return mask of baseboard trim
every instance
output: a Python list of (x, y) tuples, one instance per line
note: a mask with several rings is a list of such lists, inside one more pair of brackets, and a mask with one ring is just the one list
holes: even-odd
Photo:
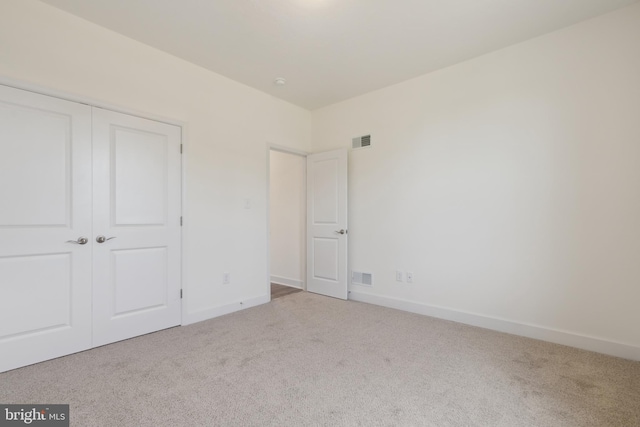
[(470, 325), (540, 340), (632, 360), (640, 361), (640, 347), (622, 343), (610, 341), (595, 337), (578, 334), (572, 332), (547, 328), (535, 325), (516, 322), (505, 319), (487, 316), (431, 305), (423, 304), (405, 300), (380, 296), (358, 291), (350, 290), (349, 299), (357, 301), (386, 307)]
[(182, 325), (187, 325), (210, 319), (235, 312), (270, 302), (270, 296), (269, 294), (248, 299), (217, 307), (209, 308), (186, 314), (183, 318)]
[(272, 275), (270, 278), (271, 283), (273, 283), (283, 285), (300, 289), (304, 289), (304, 282), (299, 280), (293, 279), (277, 276)]

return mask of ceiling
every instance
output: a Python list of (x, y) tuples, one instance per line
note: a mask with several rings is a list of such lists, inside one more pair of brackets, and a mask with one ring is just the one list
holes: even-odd
[[(311, 110), (415, 77), (552, 31), (639, 1), (635, 0), (90, 0), (40, 0), (46, 3), (272, 95)], [(278, 76), (288, 81), (283, 87), (273, 84)]]

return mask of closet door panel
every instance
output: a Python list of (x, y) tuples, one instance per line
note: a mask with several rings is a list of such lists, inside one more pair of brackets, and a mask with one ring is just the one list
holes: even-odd
[[(91, 245), (88, 240), (91, 236), (91, 112), (88, 106), (0, 85), (0, 355), (0, 372), (86, 349), (91, 346)], [(78, 238), (87, 238), (87, 243), (79, 244)]]
[(181, 319), (180, 282), (180, 173), (180, 127), (110, 111), (94, 108), (93, 115), (94, 165), (94, 227), (96, 238), (102, 236), (106, 240), (94, 243), (94, 345), (101, 345), (178, 325)]

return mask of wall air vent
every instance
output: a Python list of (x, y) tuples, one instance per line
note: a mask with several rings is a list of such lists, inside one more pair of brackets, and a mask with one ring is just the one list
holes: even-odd
[(369, 147), (371, 144), (371, 135), (366, 135), (364, 136), (352, 138), (352, 148), (362, 148)]
[(372, 274), (370, 273), (366, 273), (362, 272), (352, 271), (352, 278), (351, 283), (355, 285), (370, 286), (372, 286)]

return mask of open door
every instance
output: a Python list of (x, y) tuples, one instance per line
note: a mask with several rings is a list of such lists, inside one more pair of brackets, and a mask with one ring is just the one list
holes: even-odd
[(307, 156), (307, 291), (341, 299), (347, 299), (347, 190), (347, 149), (331, 151)]

